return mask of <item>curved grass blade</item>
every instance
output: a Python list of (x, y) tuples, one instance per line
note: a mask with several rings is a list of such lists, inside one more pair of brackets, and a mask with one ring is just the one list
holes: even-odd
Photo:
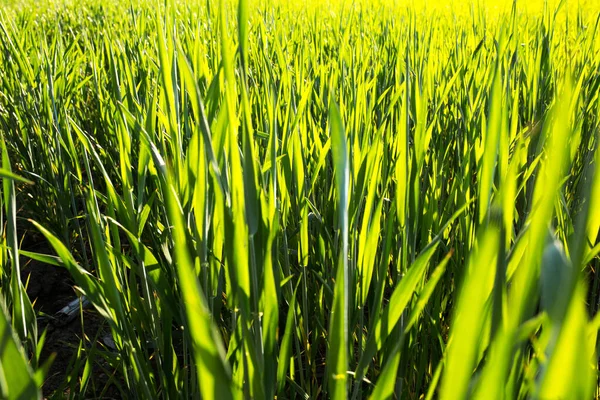
[(188, 329), (192, 342), (200, 390), (204, 398), (233, 399), (231, 379), (231, 372), (225, 360), (225, 352), (218, 333), (215, 328), (201, 288), (194, 271), (194, 266), (188, 252), (184, 221), (182, 217), (182, 211), (177, 201), (175, 189), (168, 180), (165, 192), (169, 217), (173, 225), (173, 235), (175, 246), (175, 256), (177, 264), (177, 270), (188, 322)]
[(453, 252), (450, 252), (435, 269), (427, 283), (417, 295), (418, 299), (417, 304), (412, 310), (400, 339), (387, 357), (387, 361), (378, 379), (374, 390), (370, 397), (372, 399), (387, 399), (393, 396), (396, 384), (396, 380), (401, 353), (400, 352), (406, 336), (415, 323), (427, 304), (434, 290), (445, 271), (448, 263)]
[(447, 350), (447, 358), (441, 391), (441, 399), (463, 399), (468, 398), (469, 384), (477, 359), (478, 344), (482, 342), (483, 328), (490, 316), (486, 311), (486, 303), (493, 285), (495, 260), (501, 238), (499, 230), (494, 225), (488, 225), (481, 237), (469, 260), (468, 270), (458, 298), (457, 304), (454, 310), (454, 320)]

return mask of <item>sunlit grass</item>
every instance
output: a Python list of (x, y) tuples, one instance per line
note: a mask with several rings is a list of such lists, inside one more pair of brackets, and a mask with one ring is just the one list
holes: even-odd
[[(20, 267), (30, 258), (66, 269), (76, 284), (73, 295), (86, 295), (113, 338), (114, 348), (83, 336), (55, 398), (100, 397), (111, 384), (126, 398), (443, 398), (597, 398), (597, 334), (600, 322), (599, 228), (600, 174), (596, 173), (600, 127), (600, 73), (599, 6), (590, 2), (482, 1), (477, 3), (429, 1), (283, 2), (266, 0), (187, 2), (60, 0), (43, 2), (3, 0), (0, 12), (0, 132), (2, 139), (0, 238), (0, 398), (35, 397), (49, 366), (40, 356), (45, 342)], [(19, 244), (24, 236), (48, 242), (55, 254), (39, 254)], [(90, 371), (100, 364), (112, 378), (103, 382)]]

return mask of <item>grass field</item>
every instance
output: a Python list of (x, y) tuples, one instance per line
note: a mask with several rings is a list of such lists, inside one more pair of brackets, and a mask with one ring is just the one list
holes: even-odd
[[(598, 399), (598, 331), (600, 327), (600, 174), (595, 171), (600, 159), (600, 4), (568, 2), (395, 2), (175, 1), (58, 0), (41, 2), (0, 0), (0, 131), (2, 151), (0, 217), (0, 399), (55, 398), (242, 398), (551, 399)], [(81, 302), (73, 321), (61, 323), (56, 312), (78, 296)]]

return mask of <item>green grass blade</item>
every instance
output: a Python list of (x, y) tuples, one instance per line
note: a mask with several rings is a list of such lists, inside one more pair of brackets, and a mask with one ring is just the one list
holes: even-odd
[(336, 276), (329, 332), (329, 346), (327, 359), (329, 390), (333, 399), (344, 399), (347, 395), (348, 344), (348, 298), (349, 294), (348, 247), (348, 211), (349, 179), (350, 175), (346, 136), (337, 104), (331, 99), (329, 110), (329, 117), (332, 142), (331, 149), (335, 167), (335, 181), (338, 199), (339, 232), (341, 243), (337, 258)]
[(8, 400), (31, 399), (41, 399), (41, 394), (34, 379), (33, 374), (22, 351), (20, 348), (18, 339), (14, 336), (9, 322), (2, 307), (0, 307), (0, 393), (1, 397)]
[(231, 372), (225, 360), (225, 352), (218, 334), (213, 324), (205, 299), (194, 272), (194, 267), (186, 246), (187, 240), (184, 223), (182, 218), (180, 205), (177, 200), (174, 187), (169, 182), (166, 189), (167, 209), (173, 225), (174, 233), (175, 253), (177, 264), (177, 272), (184, 302), (190, 336), (192, 340), (193, 350), (201, 393), (204, 398), (234, 399), (231, 383)]
[(441, 399), (464, 399), (469, 397), (469, 384), (473, 370), (477, 362), (478, 343), (482, 342), (483, 328), (489, 317), (485, 306), (493, 285), (495, 258), (497, 257), (498, 243), (501, 239), (498, 230), (491, 225), (481, 234), (478, 244), (470, 258), (467, 273), (459, 295), (458, 301), (454, 313), (454, 322), (450, 334), (450, 339), (447, 350), (447, 360), (441, 390)]

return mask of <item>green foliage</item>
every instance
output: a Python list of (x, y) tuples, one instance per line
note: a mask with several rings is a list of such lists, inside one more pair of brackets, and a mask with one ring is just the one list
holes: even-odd
[[(31, 259), (65, 269), (110, 330), (116, 349), (94, 344), (91, 350), (80, 344), (62, 387), (81, 397), (99, 397), (90, 364), (104, 359), (124, 396), (146, 398), (445, 398), (597, 398), (597, 333), (600, 326), (599, 209), (600, 61), (599, 10), (546, 6), (536, 15), (521, 9), (518, 0), (505, 10), (474, 6), (467, 11), (365, 2), (293, 5), (285, 2), (174, 2), (60, 1), (40, 5), (24, 2), (0, 8), (0, 132), (2, 143), (0, 214), (0, 393), (2, 398), (36, 398), (47, 367), (39, 357), (45, 336), (39, 336), (33, 299), (28, 298), (22, 260)], [(55, 254), (43, 254), (19, 244), (31, 231), (40, 232)]]

